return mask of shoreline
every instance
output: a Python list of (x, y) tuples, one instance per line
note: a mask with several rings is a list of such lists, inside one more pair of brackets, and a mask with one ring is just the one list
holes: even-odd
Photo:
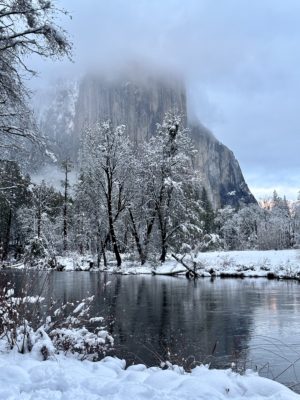
[[(218, 251), (203, 253), (199, 253), (194, 257), (186, 256), (183, 261), (191, 266), (193, 262), (197, 264), (197, 273), (200, 278), (252, 278), (285, 279), (300, 280), (300, 250), (269, 250), (265, 251), (257, 250), (233, 251)], [(52, 271), (73, 272), (81, 271), (96, 272), (104, 272), (114, 274), (133, 275), (183, 276), (187, 274), (187, 269), (180, 263), (169, 257), (164, 264), (157, 264), (157, 262), (149, 262), (143, 265), (136, 261), (128, 260), (123, 261), (121, 268), (117, 268), (112, 261), (105, 269), (103, 266), (97, 267), (91, 266), (91, 258), (87, 257), (82, 257), (75, 253), (72, 253), (67, 256), (57, 256), (57, 268), (42, 266), (26, 266), (22, 263), (7, 265), (2, 270), (14, 269), (19, 270), (26, 269)]]
[(114, 399), (119, 400), (130, 399), (143, 400), (141, 399), (189, 400), (198, 399), (225, 400), (229, 398), (238, 400), (243, 398), (261, 400), (265, 399), (274, 400), (293, 400), (300, 399), (299, 395), (280, 383), (259, 376), (255, 372), (247, 370), (243, 376), (229, 369), (223, 370), (211, 369), (206, 365), (197, 366), (189, 372), (185, 372), (182, 368), (176, 365), (169, 365), (166, 370), (159, 367), (147, 367), (142, 364), (127, 366), (125, 361), (117, 358), (107, 357), (100, 361), (92, 362), (87, 360), (81, 361), (68, 357), (57, 355), (51, 360), (41, 361), (30, 354), (21, 355), (12, 352), (8, 354), (0, 354), (0, 397), (8, 399), (24, 399), (42, 398), (46, 400), (61, 399), (69, 400), (78, 399)]

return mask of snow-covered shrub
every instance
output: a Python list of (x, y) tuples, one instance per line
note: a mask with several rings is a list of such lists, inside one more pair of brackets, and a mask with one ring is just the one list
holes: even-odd
[(94, 295), (82, 300), (79, 304), (75, 305), (72, 303), (66, 303), (57, 308), (53, 312), (53, 316), (48, 316), (43, 328), (48, 334), (57, 352), (63, 351), (66, 354), (72, 354), (81, 359), (99, 360), (105, 356), (108, 350), (112, 347), (114, 342), (112, 337), (105, 328), (105, 326), (97, 325), (105, 320), (101, 317), (90, 317), (90, 310), (91, 304), (94, 299)]
[(63, 256), (57, 256), (53, 259), (55, 259), (55, 263), (53, 263), (53, 268), (60, 271), (70, 270), (83, 271), (88, 271), (94, 267), (95, 263), (95, 261), (92, 255), (87, 254), (83, 255), (81, 255), (75, 252), (68, 252)]
[(28, 244), (25, 248), (25, 252), (24, 257), (25, 263), (31, 265), (31, 266), (35, 266), (40, 263), (44, 263), (48, 260), (49, 255), (48, 251), (44, 242), (41, 238), (35, 237), (28, 243)]
[(40, 308), (36, 306), (45, 299), (40, 296), (28, 296), (16, 297), (13, 286), (7, 285), (0, 289), (0, 334), (1, 348), (8, 350), (17, 349), (18, 352), (25, 353), (32, 352), (36, 358), (45, 360), (56, 353), (62, 352), (74, 355), (81, 360), (85, 359), (98, 360), (104, 357), (109, 349), (113, 346), (113, 339), (105, 328), (105, 326), (99, 326), (103, 321), (103, 317), (90, 317), (90, 309), (94, 296), (82, 300), (79, 304), (67, 303), (58, 306), (54, 301), (49, 309), (50, 315), (44, 318)]
[(66, 354), (72, 354), (80, 359), (99, 360), (103, 357), (113, 344), (113, 339), (106, 330), (100, 330), (97, 332), (90, 332), (86, 327), (76, 328), (59, 328), (51, 330), (49, 334), (56, 351), (62, 351)]
[[(9, 284), (0, 289), (0, 339), (4, 339), (5, 346), (10, 349), (17, 347), (19, 352), (23, 353), (27, 351), (27, 345), (32, 341), (29, 337), (31, 331), (31, 327), (26, 318), (29, 314), (29, 307), (31, 306), (32, 311), (36, 309), (35, 305), (44, 299), (39, 296), (28, 296), (16, 297), (14, 288)], [(31, 312), (32, 322), (36, 316), (35, 312)]]
[(22, 325), (16, 328), (16, 338), (15, 345), (19, 352), (24, 353), (30, 352), (38, 359), (45, 360), (54, 355), (56, 350), (51, 340), (47, 334), (42, 327), (35, 330), (31, 327), (27, 320), (24, 320)]
[(197, 250), (201, 252), (214, 251), (222, 249), (222, 241), (219, 235), (217, 234), (205, 234), (202, 239), (198, 246), (197, 245)]

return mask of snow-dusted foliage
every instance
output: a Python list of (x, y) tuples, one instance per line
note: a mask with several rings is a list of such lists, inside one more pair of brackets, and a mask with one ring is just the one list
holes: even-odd
[(98, 253), (98, 259), (103, 258), (106, 265), (106, 250), (113, 251), (118, 267), (122, 263), (121, 253), (135, 251), (143, 265), (151, 252), (160, 255), (160, 260), (164, 263), (169, 247), (180, 249), (182, 243), (188, 243), (191, 247), (193, 241), (202, 234), (200, 189), (196, 183), (195, 173), (192, 167), (192, 159), (195, 152), (187, 131), (182, 126), (181, 117), (171, 112), (166, 115), (162, 124), (158, 124), (156, 135), (147, 142), (134, 148), (128, 138), (125, 126), (113, 127), (110, 122), (99, 123), (86, 129), (83, 134), (81, 158), (81, 174), (76, 199), (79, 249), (81, 252), (87, 249)]
[(1, 147), (12, 150), (16, 144), (22, 145), (22, 138), (36, 140), (37, 136), (32, 113), (27, 105), (29, 97), (29, 91), (25, 85), (26, 77), (35, 75), (36, 72), (31, 69), (28, 63), (28, 56), (34, 54), (44, 58), (59, 58), (70, 54), (70, 45), (66, 37), (65, 31), (56, 25), (55, 20), (59, 11), (53, 1), (37, 0), (5, 0), (1, 2), (0, 13), (0, 143)]
[(62, 304), (53, 301), (49, 311), (51, 315), (45, 317), (40, 305), (45, 299), (41, 296), (30, 296), (26, 295), (16, 296), (14, 288), (10, 284), (0, 289), (0, 336), (1, 348), (12, 349), (16, 348), (18, 352), (23, 353), (32, 352), (36, 358), (45, 360), (57, 353), (71, 354), (82, 360), (84, 359), (97, 360), (101, 359), (113, 345), (113, 339), (104, 326), (102, 317), (90, 317), (90, 311), (94, 296), (82, 300), (79, 304), (68, 303)]
[(200, 221), (197, 216), (201, 209), (199, 198), (199, 191), (196, 183), (194, 170), (192, 168), (192, 159), (194, 152), (193, 145), (186, 129), (182, 127), (181, 117), (172, 113), (167, 113), (163, 122), (157, 126), (157, 133), (144, 148), (143, 157), (144, 163), (142, 171), (142, 187), (147, 195), (145, 202), (147, 209), (156, 220), (158, 241), (161, 261), (165, 261), (168, 248), (173, 244), (180, 242), (184, 242), (192, 239), (194, 233), (201, 235)]
[(24, 243), (24, 260), (26, 264), (35, 265), (39, 258), (43, 258), (47, 264), (49, 258), (54, 256), (57, 251), (61, 252), (63, 248), (62, 242), (63, 236), (63, 231), (64, 197), (52, 187), (47, 186), (43, 180), (40, 184), (31, 185), (28, 192), (28, 200), (26, 205), (21, 206), (17, 212), (17, 219), (19, 227), (19, 236)]
[(66, 303), (53, 310), (53, 316), (47, 316), (45, 324), (41, 327), (48, 335), (56, 351), (61, 351), (65, 354), (72, 354), (81, 359), (97, 360), (102, 358), (113, 345), (115, 341), (102, 324), (103, 322), (103, 317), (90, 317), (90, 311), (94, 296), (83, 299), (79, 304)]
[(300, 248), (300, 193), (298, 196), (298, 200), (292, 205), (291, 210), (291, 214), (293, 218), (292, 223), (292, 229), (294, 233), (294, 237), (295, 245), (297, 248)]
[[(152, 260), (165, 262), (168, 253), (184, 254), (223, 249), (227, 250), (258, 249), (284, 249), (299, 245), (300, 215), (298, 202), (292, 207), (275, 193), (272, 200), (261, 205), (256, 204), (246, 205), (237, 209), (228, 206), (215, 212), (212, 208), (206, 191), (193, 167), (194, 148), (189, 133), (182, 125), (182, 118), (175, 113), (169, 112), (157, 127), (156, 134), (145, 143), (132, 144), (124, 125), (115, 126), (109, 121), (88, 125), (82, 133), (79, 178), (75, 187), (71, 188), (69, 182), (71, 164), (69, 158), (63, 162), (64, 180), (62, 184), (62, 193), (49, 186), (43, 181), (39, 184), (30, 184), (30, 177), (22, 177), (18, 171), (12, 178), (6, 165), (3, 169), (3, 181), (6, 185), (5, 196), (0, 196), (4, 212), (1, 220), (0, 255), (4, 261), (10, 253), (17, 260), (21, 259), (29, 266), (68, 269), (71, 262), (78, 269), (88, 270), (103, 263), (106, 268), (111, 262), (119, 268), (124, 260), (138, 260), (143, 265)], [(79, 258), (85, 259), (87, 254), (90, 261), (81, 268)]]
[(1, 211), (0, 216), (0, 260), (7, 258), (10, 248), (10, 243), (16, 243), (15, 250), (15, 254), (17, 258), (20, 250), (20, 246), (18, 246), (19, 228), (17, 220), (17, 213), (18, 209), (28, 203), (29, 197), (29, 185), (30, 181), (28, 176), (25, 177), (22, 173), (17, 163), (12, 161), (0, 160), (0, 207)]
[(275, 191), (272, 200), (268, 202), (263, 203), (262, 206), (253, 204), (243, 207), (237, 211), (229, 207), (219, 210), (215, 223), (219, 228), (219, 233), (222, 238), (225, 249), (233, 250), (254, 249), (259, 249), (263, 250), (272, 249), (285, 249), (293, 247), (297, 242), (297, 236), (299, 231), (297, 207), (291, 209), (285, 198), (280, 198)]
[(93, 224), (93, 231), (95, 236), (98, 237), (98, 246), (103, 254), (108, 241), (110, 240), (112, 249), (115, 255), (117, 266), (121, 265), (120, 247), (121, 245), (117, 237), (117, 224), (125, 210), (127, 205), (130, 185), (129, 186), (132, 161), (132, 154), (130, 142), (126, 133), (126, 129), (123, 125), (115, 127), (109, 122), (103, 122), (87, 128), (84, 132), (81, 159), (81, 177), (79, 185), (79, 195), (83, 201), (89, 208), (89, 219)]

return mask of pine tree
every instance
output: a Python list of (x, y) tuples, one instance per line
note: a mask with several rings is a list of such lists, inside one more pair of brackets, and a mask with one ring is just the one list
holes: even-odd
[(200, 199), (202, 208), (203, 210), (201, 213), (201, 218), (203, 222), (203, 232), (206, 234), (212, 233), (214, 230), (214, 223), (215, 215), (210, 201), (209, 200), (205, 187), (203, 187), (202, 190)]
[(68, 221), (69, 217), (68, 212), (69, 198), (69, 194), (68, 192), (70, 184), (69, 183), (69, 173), (71, 172), (72, 168), (72, 164), (70, 160), (71, 159), (67, 159), (62, 162), (62, 167), (64, 174), (64, 181), (62, 182), (64, 190), (64, 194), (63, 215), (63, 250), (66, 251), (68, 247)]
[(28, 203), (29, 199), (29, 190), (28, 190), (30, 181), (28, 176), (26, 177), (23, 176), (17, 163), (12, 161), (2, 160), (0, 162), (0, 236), (1, 258), (4, 259), (7, 257), (10, 243), (14, 243), (14, 245), (18, 245), (19, 239), (19, 233), (17, 227), (17, 212), (19, 208)]

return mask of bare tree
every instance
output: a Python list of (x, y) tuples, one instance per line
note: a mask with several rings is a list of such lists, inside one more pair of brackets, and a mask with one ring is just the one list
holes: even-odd
[(28, 64), (28, 56), (36, 55), (45, 58), (60, 58), (64, 56), (70, 57), (71, 46), (64, 30), (55, 24), (55, 20), (58, 15), (66, 12), (57, 8), (52, 0), (1, 0), (0, 5), (0, 147), (5, 148), (10, 148), (24, 138), (37, 141), (33, 115), (28, 106), (28, 100), (30, 96), (30, 92), (24, 83), (26, 78), (36, 75), (36, 71), (32, 70)]
[(120, 216), (126, 209), (128, 201), (128, 189), (129, 177), (131, 166), (131, 147), (125, 129), (124, 125), (114, 128), (110, 122), (99, 123), (85, 130), (83, 137), (82, 164), (82, 180), (85, 184), (86, 188), (86, 194), (90, 191), (95, 193), (89, 197), (98, 199), (94, 205), (95, 215), (99, 215), (99, 210), (104, 210), (105, 219), (108, 231), (104, 240), (105, 246), (109, 240), (117, 262), (117, 266), (120, 267), (122, 262), (120, 254), (120, 246), (116, 229), (116, 223)]
[(133, 173), (130, 175), (132, 194), (128, 210), (131, 230), (142, 265), (146, 262), (150, 246), (154, 236), (159, 236), (158, 240), (161, 254), (160, 261), (165, 262), (168, 247), (174, 242), (182, 242), (184, 236), (192, 235), (192, 229), (198, 235), (200, 222), (197, 217), (200, 207), (198, 200), (199, 194), (195, 193), (197, 185), (194, 172), (191, 166), (191, 158), (194, 151), (192, 143), (187, 131), (182, 125), (180, 116), (172, 112), (165, 114), (164, 121), (157, 126), (157, 134), (147, 142), (137, 152)]
[(191, 166), (191, 162), (194, 149), (190, 138), (186, 129), (183, 128), (180, 115), (170, 112), (166, 114), (162, 124), (158, 124), (156, 136), (150, 140), (151, 150), (150, 164), (148, 170), (151, 198), (150, 202), (156, 212), (160, 236), (161, 252), (160, 261), (165, 262), (168, 247), (172, 238), (177, 231), (191, 225), (187, 219), (182, 217), (182, 211), (186, 210), (186, 205), (189, 198), (186, 189), (186, 184), (191, 183), (194, 178), (194, 172)]

